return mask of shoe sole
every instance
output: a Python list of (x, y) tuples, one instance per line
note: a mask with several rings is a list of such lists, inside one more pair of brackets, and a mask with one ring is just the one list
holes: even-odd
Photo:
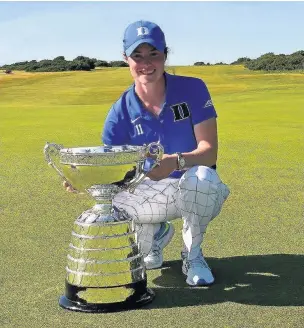
[[(205, 283), (207, 282), (203, 279), (199, 279), (197, 283), (195, 283), (191, 280), (187, 280), (189, 279), (187, 277), (186, 282), (189, 286), (193, 287), (198, 286), (196, 287), (208, 286), (213, 285), (215, 281), (215, 279), (210, 283)], [(182, 267), (182, 272), (186, 277), (187, 275), (187, 274), (186, 267), (185, 269), (183, 265)], [(213, 271), (212, 273), (212, 269), (211, 271), (211, 272), (214, 277)]]
[(188, 280), (187, 278), (186, 282), (189, 286), (194, 287), (210, 286), (210, 285), (214, 284), (215, 280), (212, 281), (214, 282), (209, 283), (205, 283), (207, 282), (203, 279), (199, 279), (197, 283), (195, 283), (191, 280)]
[(159, 264), (156, 264), (151, 266), (147, 266), (146, 262), (145, 264), (146, 270), (150, 270), (157, 269), (161, 267), (162, 267), (163, 261)]

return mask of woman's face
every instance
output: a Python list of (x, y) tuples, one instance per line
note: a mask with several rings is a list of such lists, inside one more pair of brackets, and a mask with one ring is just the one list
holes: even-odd
[(162, 78), (164, 71), (165, 58), (165, 54), (159, 51), (150, 45), (145, 43), (137, 47), (132, 53), (126, 60), (129, 65), (130, 71), (132, 76), (134, 80), (142, 84), (146, 84), (150, 83), (155, 82)]

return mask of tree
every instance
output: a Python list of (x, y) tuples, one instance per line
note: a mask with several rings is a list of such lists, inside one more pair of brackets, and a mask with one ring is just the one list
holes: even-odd
[(95, 63), (95, 66), (98, 67), (109, 67), (109, 63), (105, 61), (101, 60), (97, 60)]
[(54, 57), (53, 61), (65, 61), (65, 57), (63, 56), (59, 56), (55, 58)]
[(122, 61), (112, 61), (109, 63), (111, 67), (128, 67), (128, 64), (126, 62)]
[(247, 57), (241, 57), (239, 58), (235, 61), (230, 64), (233, 65), (241, 65), (246, 63), (250, 61), (251, 61), (251, 59)]
[(82, 56), (78, 56), (72, 61), (87, 63), (89, 65), (90, 69), (94, 69), (95, 67), (95, 62), (97, 61), (94, 57), (93, 59), (88, 57)]
[(304, 69), (304, 51), (298, 51), (290, 55), (281, 54), (277, 55), (271, 52), (262, 55), (258, 58), (245, 63), (245, 67), (252, 70), (280, 71), (283, 71)]

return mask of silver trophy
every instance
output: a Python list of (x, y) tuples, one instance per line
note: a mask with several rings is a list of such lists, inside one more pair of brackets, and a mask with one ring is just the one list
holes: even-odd
[(44, 150), (46, 160), (70, 186), (79, 192), (88, 192), (96, 201), (95, 205), (81, 214), (74, 223), (67, 259), (65, 295), (61, 296), (59, 300), (60, 306), (68, 310), (87, 312), (106, 312), (138, 308), (152, 301), (155, 293), (147, 287), (146, 271), (140, 246), (137, 242), (133, 221), (126, 212), (112, 206), (112, 198), (119, 192), (124, 190), (133, 193), (137, 185), (146, 177), (145, 160), (152, 156), (155, 160), (150, 170), (158, 166), (163, 155), (163, 147), (157, 143), (141, 146), (110, 146), (67, 148), (53, 143), (46, 143)]

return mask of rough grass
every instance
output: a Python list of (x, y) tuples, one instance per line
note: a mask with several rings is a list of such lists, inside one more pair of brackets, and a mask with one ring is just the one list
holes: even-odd
[(0, 154), (1, 292), (2, 300), (0, 323), (2, 327), (144, 327), (302, 327), (304, 322), (303, 249), (303, 180), (304, 74), (267, 74), (247, 71), (242, 66), (217, 66), (213, 67), (175, 67), (176, 74), (196, 76), (204, 79), (208, 85), (218, 112), (220, 150), (218, 166), (221, 177), (231, 187), (231, 195), (222, 212), (210, 225), (205, 238), (204, 252), (216, 275), (216, 284), (208, 289), (188, 288), (180, 271), (181, 221), (175, 220), (176, 234), (171, 243), (165, 250), (166, 263), (162, 269), (148, 272), (148, 284), (157, 293), (154, 302), (144, 309), (116, 314), (85, 314), (65, 311), (58, 307), (58, 298), (64, 291), (64, 284), (67, 248), (73, 223), (77, 216), (92, 204), (88, 196), (69, 194), (62, 189), (59, 177), (44, 163), (43, 150), (46, 141), (72, 146), (98, 145), (105, 116), (111, 104), (131, 82), (128, 69), (102, 69), (95, 72), (40, 73), (36, 74), (22, 73), (0, 76)]

